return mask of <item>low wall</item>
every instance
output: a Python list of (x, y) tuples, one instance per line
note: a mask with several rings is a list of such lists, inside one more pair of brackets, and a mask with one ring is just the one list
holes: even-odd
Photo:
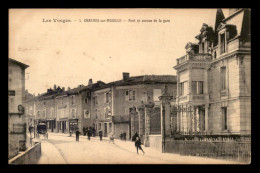
[(204, 141), (182, 140), (178, 140), (166, 139), (165, 144), (165, 152), (168, 153), (177, 153), (181, 155), (200, 156), (213, 158), (227, 160), (240, 161), (238, 162), (250, 163), (251, 159), (251, 142), (249, 141), (242, 142), (240, 141)]
[(41, 143), (34, 143), (36, 144), (24, 152), (20, 154), (9, 160), (9, 164), (36, 164), (41, 156)]
[(149, 141), (150, 147), (155, 149), (159, 151), (162, 151), (162, 139), (161, 135), (149, 135)]

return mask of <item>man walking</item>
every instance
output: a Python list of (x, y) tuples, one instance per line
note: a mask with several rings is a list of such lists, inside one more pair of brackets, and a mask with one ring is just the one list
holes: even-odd
[(139, 148), (143, 153), (144, 156), (145, 153), (142, 148), (141, 145), (141, 141), (140, 137), (136, 137), (135, 145), (137, 149), (137, 154), (139, 154), (138, 151)]
[(99, 132), (100, 141), (102, 141), (102, 137), (103, 133), (101, 129)]
[(76, 131), (76, 141), (79, 141), (79, 133), (80, 133), (78, 129)]

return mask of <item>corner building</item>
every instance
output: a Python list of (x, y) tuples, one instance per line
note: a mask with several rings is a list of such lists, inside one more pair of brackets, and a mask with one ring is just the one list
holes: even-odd
[(188, 108), (186, 112), (178, 112), (177, 117), (177, 131), (184, 134), (189, 133), (230, 134), (241, 134), (251, 135), (251, 46), (250, 21), (251, 11), (248, 9), (230, 9), (229, 17), (225, 17), (221, 9), (218, 9), (214, 18), (213, 25), (203, 24), (199, 34), (195, 37), (199, 43), (187, 43), (186, 48), (186, 55), (177, 59), (177, 65), (173, 68), (177, 70), (177, 93), (176, 104), (181, 107)]

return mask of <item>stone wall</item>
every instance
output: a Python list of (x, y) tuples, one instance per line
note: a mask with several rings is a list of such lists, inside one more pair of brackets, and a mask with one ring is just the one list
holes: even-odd
[(162, 139), (161, 135), (149, 135), (149, 141), (150, 147), (155, 149), (159, 151), (162, 151)]
[(37, 143), (37, 144), (30, 148), (24, 152), (20, 154), (9, 160), (9, 164), (36, 164), (38, 161), (41, 155), (41, 143)]

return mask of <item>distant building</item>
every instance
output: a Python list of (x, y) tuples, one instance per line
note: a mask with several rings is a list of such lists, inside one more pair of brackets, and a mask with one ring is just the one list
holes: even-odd
[(25, 151), (26, 149), (26, 119), (24, 113), (25, 90), (25, 69), (29, 67), (29, 66), (25, 64), (10, 58), (9, 57), (8, 72), (8, 155), (9, 159), (13, 157), (19, 153), (19, 151)]
[(189, 42), (186, 46), (186, 55), (177, 59), (177, 65), (173, 68), (177, 70), (177, 105), (186, 108), (190, 108), (190, 112), (179, 112), (177, 116), (177, 131), (181, 133), (196, 133), (231, 134), (251, 134), (251, 50), (250, 19), (251, 13), (249, 9), (230, 9), (230, 16), (225, 18), (221, 10), (217, 10), (215, 18), (214, 25), (203, 24), (199, 34), (195, 37), (199, 40), (199, 44)]
[(158, 97), (161, 96), (163, 88), (167, 85), (169, 90), (172, 94), (176, 91), (177, 85), (176, 76), (166, 75), (150, 75), (138, 76), (130, 77), (129, 73), (123, 73), (123, 79), (118, 81), (111, 82), (98, 88), (92, 92), (92, 101), (91, 114), (93, 123), (98, 131), (102, 129), (104, 136), (108, 136), (110, 134), (114, 134), (115, 138), (120, 138), (120, 134), (125, 133), (128, 140), (135, 134), (131, 134), (130, 113), (133, 109), (133, 108), (141, 105), (149, 99), (154, 102), (157, 107), (161, 106)]

